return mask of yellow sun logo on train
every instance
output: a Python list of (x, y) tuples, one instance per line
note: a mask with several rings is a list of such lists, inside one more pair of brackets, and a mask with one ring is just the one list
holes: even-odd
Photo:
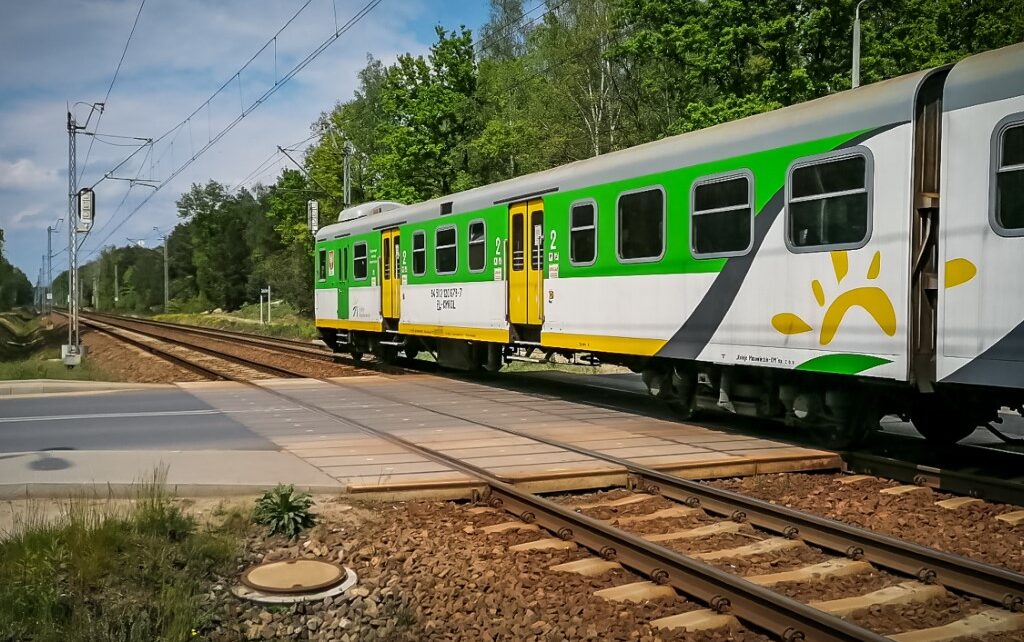
[[(818, 278), (811, 281), (811, 290), (818, 306), (824, 309), (819, 335), (819, 343), (824, 346), (831, 343), (847, 313), (853, 308), (858, 307), (866, 311), (886, 335), (893, 336), (896, 331), (896, 315), (892, 301), (882, 289), (876, 286), (864, 286), (851, 289), (841, 293), (826, 307), (826, 297), (824, 288)], [(798, 315), (787, 311), (774, 316), (771, 321), (773, 327), (779, 332), (785, 335), (794, 335), (813, 331), (813, 327)], [(841, 285), (849, 270), (849, 257), (846, 250), (830, 252), (836, 285)], [(866, 278), (870, 281), (877, 280), (881, 270), (881, 254), (876, 251), (867, 270)]]
[[(825, 288), (817, 278), (811, 281), (811, 291), (819, 307), (824, 309), (818, 338), (820, 345), (827, 346), (833, 341), (846, 314), (854, 308), (862, 308), (875, 322), (881, 331), (888, 336), (895, 336), (897, 324), (895, 310), (891, 300), (884, 290), (874, 285), (861, 286), (842, 292), (826, 306)], [(971, 261), (962, 258), (948, 260), (946, 264), (944, 287), (948, 289), (970, 281), (977, 274), (977, 268)], [(798, 315), (790, 312), (776, 314), (771, 320), (772, 325), (780, 334), (793, 335), (814, 331), (813, 327)], [(841, 284), (849, 272), (849, 256), (846, 250), (830, 252), (837, 287)], [(881, 253), (876, 250), (865, 275), (868, 281), (877, 281), (881, 271)]]

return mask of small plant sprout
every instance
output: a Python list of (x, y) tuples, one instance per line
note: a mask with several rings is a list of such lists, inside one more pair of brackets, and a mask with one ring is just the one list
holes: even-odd
[(310, 510), (314, 503), (310, 495), (304, 492), (296, 492), (294, 486), (280, 484), (266, 492), (258, 499), (254, 517), (257, 523), (268, 527), (269, 535), (282, 534), (295, 539), (302, 531), (315, 525), (316, 521), (315, 515)]

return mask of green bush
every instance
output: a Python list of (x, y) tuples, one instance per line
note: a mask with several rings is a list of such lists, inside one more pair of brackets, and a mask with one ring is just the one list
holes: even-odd
[(268, 527), (270, 535), (282, 534), (294, 539), (305, 529), (312, 527), (316, 522), (315, 516), (310, 510), (314, 503), (310, 495), (303, 492), (296, 492), (293, 485), (284, 485), (280, 484), (258, 499), (254, 517), (257, 523)]

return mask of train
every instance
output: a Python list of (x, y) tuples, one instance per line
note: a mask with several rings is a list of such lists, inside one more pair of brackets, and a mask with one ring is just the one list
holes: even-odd
[(750, 117), (414, 204), (379, 201), (348, 208), (315, 233), (315, 323), (325, 344), (360, 359), (369, 352), (386, 361), (430, 352), (443, 367), (498, 371), (508, 360), (564, 357), (577, 362), (619, 364), (641, 374), (649, 392), (686, 419), (707, 410), (774, 419), (808, 430), (823, 445), (852, 448), (892, 413), (911, 421), (920, 433), (937, 444), (952, 444), (1024, 402), (1024, 48), (1024, 43)]

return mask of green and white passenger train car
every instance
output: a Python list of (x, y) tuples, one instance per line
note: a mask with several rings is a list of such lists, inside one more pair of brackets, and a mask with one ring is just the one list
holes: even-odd
[(390, 358), (429, 349), (450, 367), (498, 369), (506, 358), (542, 351), (588, 356), (641, 371), (652, 393), (672, 403), (685, 417), (702, 406), (803, 424), (835, 443), (850, 443), (890, 412), (909, 415), (927, 437), (957, 440), (1007, 405), (1019, 407), (1024, 397), (1024, 101), (1024, 46), (1020, 45), (813, 101), (422, 203), (369, 203), (349, 209), (317, 233), (316, 318), (324, 340), (337, 350)]

